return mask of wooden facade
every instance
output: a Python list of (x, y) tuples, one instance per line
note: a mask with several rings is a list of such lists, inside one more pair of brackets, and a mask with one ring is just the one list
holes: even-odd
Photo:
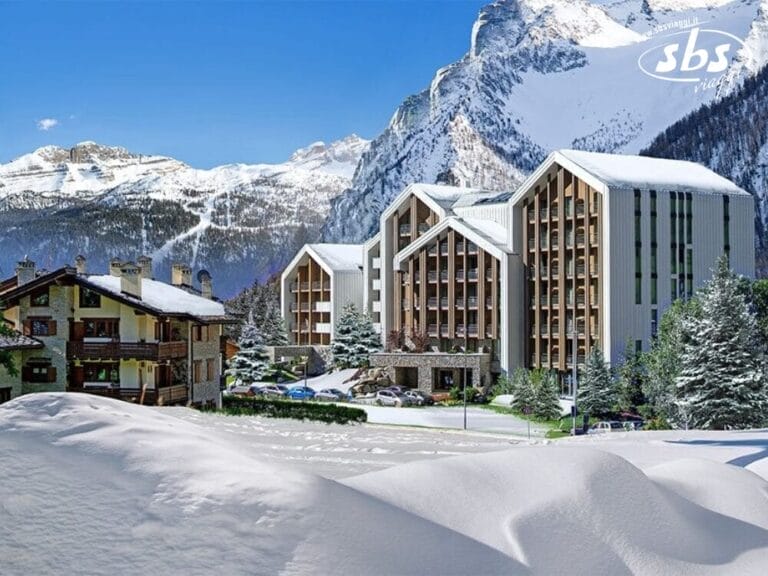
[(535, 187), (533, 196), (523, 201), (523, 262), (527, 273), (526, 290), (526, 325), (528, 332), (524, 357), (529, 367), (554, 369), (563, 372), (572, 370), (574, 363), (582, 365), (593, 346), (602, 340), (601, 301), (603, 295), (601, 251), (602, 223), (602, 197), (597, 191), (563, 168), (555, 166), (556, 172), (547, 176), (546, 182)]
[(293, 316), (292, 328), (293, 344), (298, 345), (329, 345), (332, 337), (331, 330), (331, 280), (329, 274), (312, 257), (308, 257), (307, 263), (297, 267), (295, 279), (291, 284), (291, 304), (290, 309)]
[(492, 347), (499, 337), (500, 329), (500, 262), (495, 258), (454, 230), (448, 229), (433, 241), (409, 257), (403, 264), (405, 269), (395, 272), (395, 284), (400, 288), (395, 290), (394, 314), (394, 329), (402, 329), (406, 334), (417, 333), (426, 334), (439, 349), (447, 351), (455, 345), (462, 346), (466, 342), (470, 350), (477, 350), (482, 346)]

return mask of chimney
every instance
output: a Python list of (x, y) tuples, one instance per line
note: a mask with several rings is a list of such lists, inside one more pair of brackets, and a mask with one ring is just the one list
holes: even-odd
[(24, 260), (18, 262), (16, 268), (17, 286), (23, 285), (35, 279), (36, 277), (36, 273), (35, 262), (30, 260), (25, 256)]
[(82, 255), (78, 255), (75, 259), (76, 268), (78, 275), (82, 275), (86, 274), (86, 258)]
[(210, 274), (207, 270), (200, 270), (197, 275), (201, 288), (201, 297), (208, 299), (213, 299), (212, 283), (212, 278)]
[(124, 263), (120, 259), (116, 258), (112, 258), (109, 263), (109, 271), (110, 275), (120, 277), (121, 275), (121, 269)]
[(152, 279), (152, 258), (145, 255), (143, 255), (138, 258), (137, 263), (141, 270), (141, 274), (142, 278)]
[(121, 292), (139, 299), (142, 299), (142, 279), (141, 270), (137, 265), (132, 262), (127, 262), (121, 266), (120, 270), (121, 286)]
[(191, 271), (190, 267), (184, 264), (177, 263), (172, 265), (171, 284), (178, 287), (185, 286), (191, 286)]

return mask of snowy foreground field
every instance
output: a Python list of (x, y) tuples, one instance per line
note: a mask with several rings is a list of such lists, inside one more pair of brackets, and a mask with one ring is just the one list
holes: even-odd
[(368, 425), (351, 427), (198, 413), (191, 410), (146, 408), (99, 397), (73, 394), (28, 395), (0, 406), (0, 574), (318, 574), (379, 575), (514, 574), (766, 574), (768, 552), (768, 433), (626, 433), (530, 444), (511, 436)]

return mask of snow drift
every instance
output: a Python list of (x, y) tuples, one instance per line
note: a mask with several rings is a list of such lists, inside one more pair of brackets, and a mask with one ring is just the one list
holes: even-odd
[(3, 574), (83, 573), (94, 574), (184, 573), (261, 574), (526, 574), (587, 573), (601, 574), (716, 573), (759, 574), (768, 561), (768, 531), (765, 520), (768, 482), (749, 471), (719, 463), (688, 460), (653, 466), (646, 474), (617, 455), (589, 447), (567, 446), (520, 447), (510, 450), (412, 463), (336, 482), (271, 462), (226, 434), (174, 416), (174, 412), (136, 406), (104, 398), (73, 394), (29, 395), (0, 406), (0, 553)]

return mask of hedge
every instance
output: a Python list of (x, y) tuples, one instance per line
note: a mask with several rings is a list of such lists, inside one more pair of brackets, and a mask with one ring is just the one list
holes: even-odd
[(362, 423), (367, 421), (367, 413), (362, 409), (338, 405), (312, 402), (269, 399), (258, 397), (224, 396), (221, 411), (229, 415), (258, 415), (275, 418), (289, 418), (301, 420), (313, 420), (328, 423), (346, 424), (351, 423)]

